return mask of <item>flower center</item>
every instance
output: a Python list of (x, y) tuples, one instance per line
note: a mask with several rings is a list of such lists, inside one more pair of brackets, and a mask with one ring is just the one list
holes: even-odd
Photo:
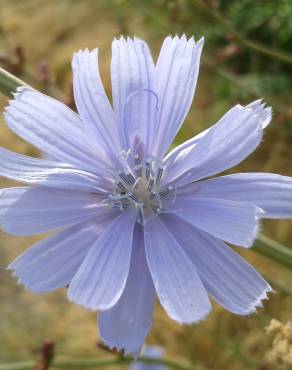
[(171, 196), (175, 199), (175, 186), (161, 187), (161, 182), (165, 168), (158, 159), (147, 159), (142, 161), (138, 155), (135, 155), (133, 159), (132, 157), (127, 158), (124, 171), (118, 173), (116, 177), (113, 194), (109, 197), (112, 207), (122, 210), (131, 205), (136, 207), (138, 212), (137, 221), (143, 224), (149, 219), (156, 216), (160, 213), (163, 213), (167, 211), (163, 208), (163, 201), (167, 196)]

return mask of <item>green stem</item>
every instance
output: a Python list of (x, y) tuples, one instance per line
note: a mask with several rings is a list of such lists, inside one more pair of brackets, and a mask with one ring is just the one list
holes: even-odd
[(4, 364), (0, 364), (0, 370), (31, 370), (35, 369), (36, 363), (33, 361), (23, 361), (25, 362), (10, 363)]
[(13, 92), (15, 92), (18, 86), (28, 86), (27, 84), (18, 78), (2, 68), (0, 68), (0, 92), (4, 95), (8, 97), (13, 97)]
[(227, 19), (219, 12), (201, 0), (194, 0), (195, 4), (196, 3), (221, 24), (238, 42), (250, 49), (274, 59), (277, 59), (288, 64), (292, 65), (292, 56), (279, 50), (274, 50), (276, 49), (266, 47), (263, 45), (253, 41), (246, 38), (240, 33), (236, 30), (233, 27)]
[(258, 239), (256, 241), (252, 249), (253, 251), (281, 264), (287, 267), (292, 270), (292, 250), (283, 245), (268, 238), (262, 235), (260, 235)]
[[(51, 367), (58, 369), (65, 369), (92, 368), (105, 367), (119, 365), (127, 365), (133, 363), (134, 359), (130, 357), (115, 357), (117, 358), (105, 359), (75, 359), (57, 358), (52, 362)], [(173, 361), (165, 359), (161, 359), (141, 356), (138, 361), (149, 364), (163, 365), (171, 369), (178, 370), (195, 370), (194, 367), (185, 366)], [(34, 370), (36, 363), (33, 361), (27, 361), (23, 362), (14, 363), (6, 364), (0, 364), (0, 370)]]

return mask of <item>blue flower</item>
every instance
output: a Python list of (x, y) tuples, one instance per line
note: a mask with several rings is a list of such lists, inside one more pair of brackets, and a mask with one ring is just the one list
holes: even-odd
[(39, 242), (9, 265), (18, 281), (34, 292), (43, 293), (67, 286), (69, 299), (92, 310), (98, 310), (100, 335), (106, 344), (137, 355), (151, 326), (155, 301), (157, 297), (169, 316), (180, 323), (190, 324), (204, 319), (211, 310), (209, 296), (231, 312), (241, 315), (253, 314), (271, 289), (268, 283), (226, 243), (246, 248), (251, 247), (257, 235), (261, 218), (292, 218), (292, 178), (266, 173), (242, 173), (214, 178), (212, 176), (238, 164), (256, 149), (263, 139), (263, 131), (271, 119), (271, 111), (260, 100), (245, 106), (237, 105), (230, 110), (212, 127), (166, 154), (168, 149), (188, 113), (194, 94), (203, 42), (176, 36), (165, 38), (156, 66), (153, 61), (147, 45), (139, 39), (122, 38), (113, 41), (111, 69), (113, 100), (112, 108), (103, 87), (97, 65), (97, 51), (80, 51), (72, 57), (74, 94), (78, 115), (61, 103), (30, 88), (20, 88), (5, 113), (6, 122), (15, 133), (48, 155), (50, 160), (33, 158), (15, 153), (2, 148), (0, 152), (0, 173), (5, 177), (26, 184), (26, 186), (1, 190), (0, 218), (2, 226), (8, 233), (16, 235), (29, 235), (55, 231), (54, 235)]
[[(130, 366), (130, 370), (166, 370), (166, 368), (164, 365), (156, 364), (151, 364), (139, 361), (139, 357), (136, 362), (135, 362)], [(143, 350), (143, 357), (145, 357), (161, 359), (164, 357), (164, 352), (162, 348), (161, 347), (153, 346), (146, 346)]]

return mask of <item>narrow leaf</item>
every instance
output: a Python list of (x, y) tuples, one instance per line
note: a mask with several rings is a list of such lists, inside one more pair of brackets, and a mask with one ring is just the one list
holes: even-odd
[(8, 97), (13, 97), (13, 92), (15, 92), (18, 86), (28, 86), (27, 84), (18, 78), (2, 68), (0, 68), (0, 92), (4, 95)]

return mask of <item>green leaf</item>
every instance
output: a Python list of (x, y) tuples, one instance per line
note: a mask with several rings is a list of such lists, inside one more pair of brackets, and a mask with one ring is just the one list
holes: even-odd
[(0, 92), (4, 95), (8, 97), (13, 97), (13, 92), (15, 92), (18, 86), (28, 86), (27, 84), (18, 78), (2, 68), (0, 68)]

